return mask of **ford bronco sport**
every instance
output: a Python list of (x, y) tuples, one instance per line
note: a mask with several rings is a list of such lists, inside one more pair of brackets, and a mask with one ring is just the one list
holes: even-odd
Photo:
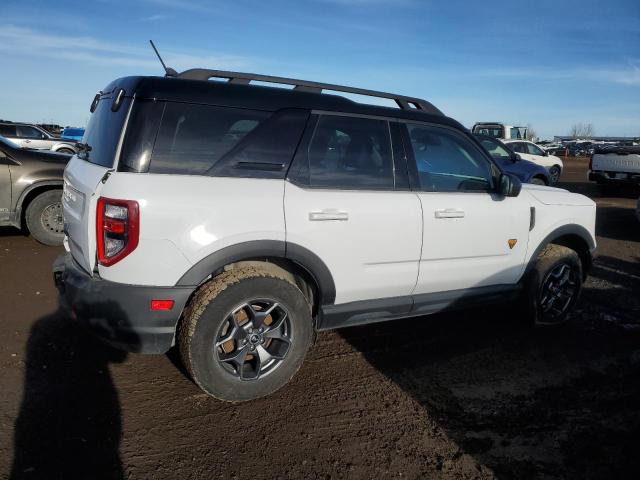
[[(535, 324), (555, 324), (564, 321), (574, 307), (595, 248), (595, 204), (589, 198), (560, 189), (520, 183), (515, 176), (504, 173), (469, 131), (425, 100), (348, 87), (242, 73), (196, 69), (165, 77), (126, 77), (114, 81), (95, 97), (82, 151), (72, 159), (65, 171), (63, 201), (67, 253), (54, 263), (54, 279), (70, 315), (112, 344), (136, 352), (163, 353), (175, 345), (191, 377), (208, 394), (231, 402), (264, 396), (283, 386), (299, 368), (316, 331), (423, 315), (448, 309), (514, 300), (520, 316)], [(397, 104), (397, 109), (356, 102), (335, 93), (381, 97)], [(264, 86), (265, 82), (292, 85), (292, 89)]]

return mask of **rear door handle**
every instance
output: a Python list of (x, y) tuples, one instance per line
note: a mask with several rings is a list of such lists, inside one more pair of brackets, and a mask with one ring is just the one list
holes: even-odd
[(324, 210), (320, 211), (309, 212), (309, 221), (348, 221), (348, 212), (341, 211), (335, 210)]
[(459, 210), (453, 209), (449, 208), (451, 209), (440, 210), (436, 210), (435, 213), (435, 218), (462, 218), (465, 216), (465, 212)]

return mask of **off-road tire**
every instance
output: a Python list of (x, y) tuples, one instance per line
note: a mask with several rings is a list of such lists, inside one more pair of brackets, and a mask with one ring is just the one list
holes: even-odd
[[(582, 266), (579, 256), (574, 250), (560, 245), (550, 244), (544, 248), (537, 258), (533, 267), (528, 273), (525, 281), (523, 294), (518, 305), (519, 315), (522, 323), (528, 326), (550, 326), (564, 324), (570, 316), (578, 300), (582, 284)], [(562, 264), (569, 266), (571, 278), (575, 285), (575, 291), (572, 295), (566, 308), (562, 313), (554, 317), (544, 311), (541, 303), (543, 287), (548, 276)]]
[(28, 206), (25, 213), (25, 220), (28, 231), (34, 239), (43, 244), (51, 246), (57, 246), (62, 245), (64, 237), (61, 224), (57, 230), (53, 230), (45, 225), (43, 215), (45, 211), (48, 207), (60, 209), (60, 216), (61, 212), (62, 191), (58, 189), (55, 190), (49, 190), (40, 194), (31, 201)]
[[(288, 278), (276, 270), (267, 270), (253, 265), (225, 271), (200, 287), (185, 310), (180, 324), (177, 343), (181, 359), (187, 371), (195, 383), (206, 393), (220, 400), (232, 402), (246, 401), (271, 394), (286, 384), (299, 369), (313, 338), (313, 326), (310, 305), (300, 289)], [(230, 374), (217, 359), (214, 347), (220, 329), (230, 314), (237, 306), (257, 298), (270, 298), (287, 308), (294, 337), (289, 350), (279, 366), (267, 375), (254, 380), (242, 380)]]

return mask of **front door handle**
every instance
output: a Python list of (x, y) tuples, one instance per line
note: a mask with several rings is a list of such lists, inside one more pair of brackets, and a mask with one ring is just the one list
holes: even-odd
[(348, 212), (341, 211), (335, 210), (324, 210), (320, 211), (309, 212), (309, 221), (348, 221)]
[(458, 210), (450, 208), (449, 209), (441, 210), (436, 210), (435, 213), (435, 218), (462, 218), (465, 216), (465, 212), (463, 211)]

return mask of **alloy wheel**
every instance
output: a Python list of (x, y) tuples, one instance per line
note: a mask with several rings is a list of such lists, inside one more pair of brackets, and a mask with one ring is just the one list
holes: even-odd
[(577, 272), (567, 263), (560, 263), (549, 272), (542, 283), (540, 294), (540, 306), (545, 317), (552, 322), (562, 316), (569, 308), (578, 291), (579, 283), (575, 277)]
[(286, 307), (272, 300), (266, 299), (258, 299), (244, 303), (233, 310), (225, 319), (216, 336), (214, 347), (216, 360), (229, 373), (240, 380), (256, 380), (265, 376), (272, 372), (282, 364), (291, 347), (293, 339), (290, 317)]

